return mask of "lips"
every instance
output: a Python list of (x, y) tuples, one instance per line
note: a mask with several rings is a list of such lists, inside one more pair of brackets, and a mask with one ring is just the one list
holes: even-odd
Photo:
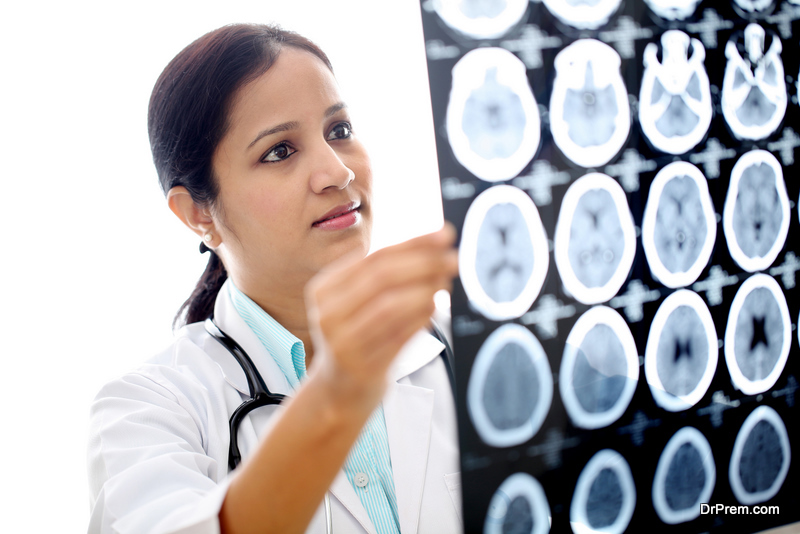
[(347, 204), (341, 205), (334, 208), (329, 211), (319, 219), (312, 224), (312, 226), (318, 226), (326, 222), (336, 218), (341, 217), (359, 209), (361, 205), (359, 201), (354, 201)]

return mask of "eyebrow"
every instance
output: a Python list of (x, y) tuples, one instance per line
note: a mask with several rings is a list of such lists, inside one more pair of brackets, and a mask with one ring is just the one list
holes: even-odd
[[(272, 135), (276, 133), (283, 132), (295, 129), (299, 127), (299, 122), (295, 121), (289, 121), (268, 129), (263, 130), (259, 132), (252, 142), (248, 145), (248, 149), (252, 148), (258, 141), (265, 137)], [(325, 112), (325, 117), (326, 119), (332, 116), (341, 110), (347, 107), (345, 103), (339, 102), (329, 107)]]

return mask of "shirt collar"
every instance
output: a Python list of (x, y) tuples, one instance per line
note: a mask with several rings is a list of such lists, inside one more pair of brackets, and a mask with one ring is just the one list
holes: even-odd
[(230, 298), (236, 310), (243, 320), (256, 335), (283, 373), (293, 389), (299, 388), (300, 380), (306, 376), (305, 353), (302, 341), (292, 334), (235, 286), (233, 281), (229, 279), (228, 289)]

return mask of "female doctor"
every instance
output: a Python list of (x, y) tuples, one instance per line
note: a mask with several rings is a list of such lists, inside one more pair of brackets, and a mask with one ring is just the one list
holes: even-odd
[[(171, 346), (139, 369), (103, 387), (92, 406), (88, 462), (92, 509), (89, 532), (160, 533), (326, 532), (325, 495), (329, 493), (334, 533), (449, 533), (461, 531), (457, 484), (459, 465), (453, 400), (439, 342), (424, 330), (433, 311), (433, 294), (448, 285), (458, 269), (452, 227), (368, 255), (372, 217), (370, 162), (342, 101), (327, 57), (316, 45), (296, 34), (261, 25), (233, 25), (206, 34), (177, 55), (157, 80), (149, 106), (149, 133), (155, 165), (171, 211), (200, 238), (209, 256), (208, 267), (185, 306), (185, 322)], [(260, 408), (244, 418), (236, 434), (243, 461), (234, 471), (228, 471), (229, 418), (250, 394), (244, 371), (226, 348), (205, 329), (203, 321), (212, 317), (218, 328), (244, 348), (271, 392), (289, 396), (280, 406)]]

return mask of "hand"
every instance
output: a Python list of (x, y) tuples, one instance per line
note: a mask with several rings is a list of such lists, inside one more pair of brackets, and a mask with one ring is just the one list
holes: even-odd
[(331, 266), (311, 280), (306, 288), (306, 303), (309, 319), (309, 328), (314, 348), (314, 365), (310, 371), (324, 376), (341, 400), (362, 404), (371, 411), (383, 395), (386, 385), (386, 371), (399, 350), (415, 332), (427, 325), (435, 308), (433, 297), (438, 290), (450, 288), (452, 279), (458, 272), (457, 250), (453, 248), (456, 230), (448, 223), (443, 229), (378, 251), (360, 260), (345, 259)]

